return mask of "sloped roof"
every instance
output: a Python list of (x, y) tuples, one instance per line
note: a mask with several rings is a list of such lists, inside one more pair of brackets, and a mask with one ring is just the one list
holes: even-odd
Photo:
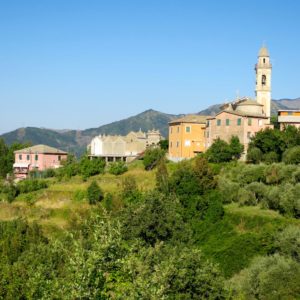
[(267, 48), (264, 46), (260, 49), (259, 53), (259, 57), (269, 57), (269, 53)]
[(220, 112), (213, 117), (209, 117), (208, 119), (214, 119), (219, 115), (222, 113), (227, 113), (239, 116), (245, 117), (249, 117), (260, 118), (267, 119), (269, 118), (262, 114), (257, 114), (244, 112), (238, 111), (228, 110), (224, 110)]
[(205, 124), (208, 117), (209, 116), (193, 115), (185, 115), (187, 116), (178, 119), (172, 120), (174, 121), (169, 122), (169, 124), (180, 123), (198, 123)]
[(49, 154), (67, 154), (67, 152), (65, 152), (59, 149), (45, 145), (41, 144), (40, 145), (36, 145), (31, 147), (26, 148), (14, 151), (14, 153), (32, 153)]
[(247, 100), (239, 102), (238, 104), (237, 102), (237, 106), (249, 105), (258, 106), (263, 106), (263, 105), (259, 103), (255, 100), (249, 99), (247, 99)]

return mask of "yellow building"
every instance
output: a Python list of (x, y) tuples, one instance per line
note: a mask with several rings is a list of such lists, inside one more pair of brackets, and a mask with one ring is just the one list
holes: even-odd
[(205, 151), (205, 140), (206, 116), (192, 115), (188, 115), (184, 117), (179, 119), (169, 122), (169, 159), (174, 161), (178, 161), (182, 159), (195, 157), (194, 156)]

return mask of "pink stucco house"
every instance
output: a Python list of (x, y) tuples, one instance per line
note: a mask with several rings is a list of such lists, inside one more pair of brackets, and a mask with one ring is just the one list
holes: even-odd
[(67, 152), (45, 145), (38, 145), (34, 146), (15, 151), (15, 162), (13, 166), (14, 170), (14, 174), (17, 179), (27, 178), (30, 171), (34, 170), (41, 171), (51, 168), (56, 168), (60, 167), (61, 161), (67, 158)]

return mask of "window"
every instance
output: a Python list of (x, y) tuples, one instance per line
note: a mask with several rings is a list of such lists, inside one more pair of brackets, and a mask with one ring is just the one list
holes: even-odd
[(237, 125), (240, 126), (241, 124), (241, 118), (238, 118), (237, 121)]
[(172, 133), (172, 127), (170, 127), (170, 133)]
[(260, 120), (262, 119), (258, 120), (258, 125), (261, 126), (262, 126), (262, 120)]
[(251, 132), (247, 132), (247, 137), (249, 140), (251, 136)]
[(170, 142), (170, 148), (172, 148), (172, 142)]
[(230, 120), (228, 119), (226, 119), (226, 126), (229, 126), (230, 124)]
[(180, 127), (178, 125), (177, 129), (177, 133), (179, 133)]
[(252, 119), (250, 118), (248, 118), (248, 126), (251, 126), (252, 124)]
[(207, 130), (207, 138), (209, 138), (209, 132)]
[(61, 161), (61, 156), (59, 154), (58, 159), (58, 161)]
[(217, 126), (221, 126), (221, 120), (219, 119), (217, 119)]
[(207, 127), (211, 126), (210, 125), (210, 121), (207, 121)]
[(262, 75), (262, 85), (265, 85), (266, 83), (266, 75)]
[(19, 160), (22, 160), (22, 154), (19, 154)]
[(35, 155), (35, 159), (37, 162), (38, 158), (38, 154)]
[(265, 63), (266, 62), (264, 57), (263, 59), (263, 63)]
[(176, 142), (176, 146), (178, 149), (179, 145), (179, 141)]
[(186, 133), (190, 133), (191, 131), (191, 127), (190, 126), (186, 126), (185, 129)]
[(185, 140), (185, 146), (188, 147), (191, 145), (191, 141), (189, 140)]
[(27, 161), (31, 160), (30, 159), (30, 155), (27, 155)]

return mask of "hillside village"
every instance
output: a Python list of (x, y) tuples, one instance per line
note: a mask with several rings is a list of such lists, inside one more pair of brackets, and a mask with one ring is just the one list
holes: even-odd
[(0, 138), (0, 299), (223, 299), (298, 299), (300, 294), (300, 125), (300, 111), (296, 109), (280, 109), (274, 122), (271, 115), (271, 65), (268, 51), (264, 46), (259, 52), (256, 68), (256, 98), (243, 97), (222, 105), (215, 115), (182, 115), (168, 119), (168, 139), (156, 128), (126, 132), (122, 134), (96, 134), (87, 141), (84, 154), (79, 157), (55, 147), (41, 144), (34, 145), (18, 143), (7, 144)]
[[(169, 122), (169, 148), (167, 158), (173, 161), (178, 161), (195, 157), (198, 154), (203, 153), (218, 139), (228, 142), (235, 135), (243, 146), (242, 160), (246, 160), (247, 151), (249, 143), (256, 133), (267, 128), (275, 128), (271, 121), (271, 88), (272, 66), (268, 49), (264, 45), (259, 51), (258, 56), (258, 60), (255, 66), (256, 81), (255, 92), (256, 98), (244, 97), (235, 99), (233, 102), (223, 104), (220, 108), (220, 112), (213, 116), (187, 115)], [(137, 132), (129, 132), (126, 136), (116, 135), (101, 135), (94, 137), (87, 147), (90, 159), (102, 158), (107, 162), (121, 161), (128, 162), (135, 160), (142, 155), (148, 147), (157, 146), (163, 138), (159, 130), (153, 129), (145, 133), (140, 130)], [(33, 170), (42, 171), (48, 168), (58, 168), (60, 160), (66, 158), (67, 153), (61, 150), (42, 145), (38, 145), (32, 147), (15, 151), (14, 173), (17, 179), (26, 178), (26, 174)], [(300, 127), (300, 110), (278, 110), (278, 119), (279, 127), (282, 129), (289, 125)], [(42, 150), (39, 149), (48, 149), (48, 151)], [(31, 160), (34, 154), (34, 161)]]

